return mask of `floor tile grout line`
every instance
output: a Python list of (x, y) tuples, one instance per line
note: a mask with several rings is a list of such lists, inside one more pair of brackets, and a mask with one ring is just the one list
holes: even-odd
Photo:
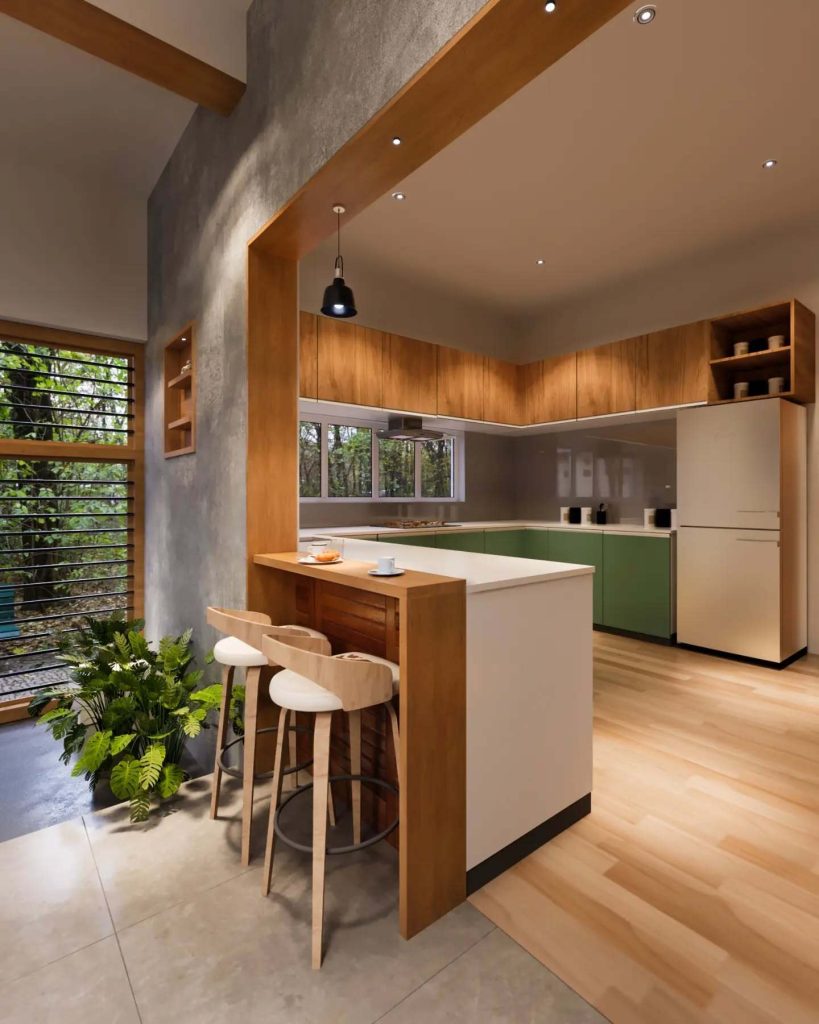
[(442, 973), (478, 946), (482, 942), (499, 929), (486, 915), (482, 915), (492, 926), (488, 931), (469, 946), (458, 954), (451, 960), (442, 966), (431, 975), (409, 992), (396, 1003), (372, 1021), (371, 1024), (378, 1024), (401, 1005), (431, 982)]
[(111, 924), (123, 968), (139, 1022), (143, 1024), (143, 1020), (130, 975), (124, 956), (116, 927), (95, 854), (84, 816), (82, 816), (82, 824), (102, 893)]
[(115, 936), (112, 928), (112, 932), (41, 964), (34, 968), (14, 977), (10, 977), (3, 980), (3, 986), (13, 985), (20, 981), (30, 978), (38, 972), (54, 965), (74, 955), (89, 949)]

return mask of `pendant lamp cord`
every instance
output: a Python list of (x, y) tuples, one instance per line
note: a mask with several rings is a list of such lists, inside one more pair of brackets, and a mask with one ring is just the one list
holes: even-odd
[(337, 255), (335, 263), (335, 266), (338, 270), (340, 267), (343, 277), (343, 259), (341, 255), (340, 244), (340, 220), (341, 214), (337, 212)]

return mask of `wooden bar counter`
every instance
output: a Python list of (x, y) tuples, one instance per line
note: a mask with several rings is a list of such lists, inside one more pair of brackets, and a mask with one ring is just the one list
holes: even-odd
[[(327, 634), (336, 652), (361, 650), (399, 662), (401, 680), (399, 702), (401, 756), (404, 772), (399, 800), (399, 914), (401, 934), (408, 939), (465, 900), (466, 889), (466, 580), (415, 571), (380, 580), (367, 574), (374, 562), (345, 560), (337, 565), (315, 566), (298, 563), (303, 553), (256, 554), (254, 564), (265, 568), (263, 588), (265, 608), (276, 621), (313, 626)], [(363, 772), (368, 773), (383, 737), (371, 734), (380, 727), (374, 715), (363, 726)], [(338, 730), (343, 737), (347, 724), (339, 722)], [(368, 731), (372, 756), (368, 765)], [(390, 814), (387, 808), (375, 818)]]

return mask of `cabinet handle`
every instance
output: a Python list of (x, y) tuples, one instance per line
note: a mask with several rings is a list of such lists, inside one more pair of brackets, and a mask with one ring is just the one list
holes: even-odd
[(781, 512), (778, 510), (753, 510), (745, 509), (743, 510), (737, 510), (737, 514), (776, 514), (778, 518)]
[(770, 539), (746, 538), (736, 538), (737, 542), (756, 543), (774, 543), (779, 547), (780, 542), (776, 540)]

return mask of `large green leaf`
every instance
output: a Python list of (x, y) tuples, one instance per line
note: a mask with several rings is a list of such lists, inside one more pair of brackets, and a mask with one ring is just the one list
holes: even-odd
[(149, 790), (155, 786), (159, 778), (160, 772), (165, 759), (166, 751), (164, 744), (153, 744), (147, 748), (140, 761), (140, 789)]
[(136, 738), (136, 733), (124, 734), (112, 737), (110, 748), (110, 755), (113, 757), (123, 752)]
[(182, 769), (176, 764), (165, 764), (161, 771), (157, 788), (162, 798), (168, 798), (175, 794), (184, 780), (185, 775)]
[(222, 684), (217, 683), (201, 689), (190, 694), (189, 700), (199, 703), (209, 711), (218, 709), (221, 703), (223, 690)]
[(78, 776), (84, 773), (92, 773), (98, 770), (109, 753), (112, 733), (106, 730), (92, 733), (85, 743), (80, 757), (72, 771), (72, 776)]
[(110, 786), (112, 791), (117, 798), (122, 800), (131, 799), (136, 795), (139, 789), (140, 777), (140, 762), (131, 755), (126, 755), (111, 769)]
[(138, 790), (131, 799), (130, 804), (130, 821), (133, 823), (143, 822), (148, 819), (150, 812), (150, 794), (144, 790)]

